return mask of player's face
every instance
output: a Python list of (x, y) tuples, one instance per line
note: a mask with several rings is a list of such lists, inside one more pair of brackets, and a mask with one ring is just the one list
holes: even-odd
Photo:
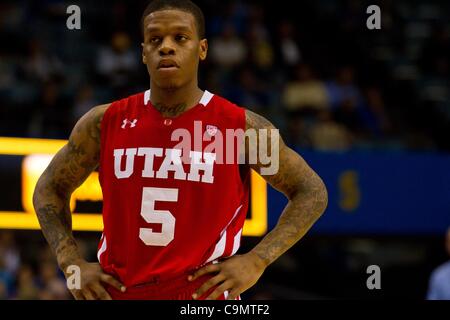
[(198, 34), (195, 19), (192, 14), (178, 10), (163, 10), (152, 13), (145, 18), (144, 25), (143, 62), (147, 67), (153, 85), (163, 89), (176, 89), (187, 85), (193, 81), (197, 82), (197, 76), (199, 61), (206, 59), (207, 49), (207, 39), (200, 40)]

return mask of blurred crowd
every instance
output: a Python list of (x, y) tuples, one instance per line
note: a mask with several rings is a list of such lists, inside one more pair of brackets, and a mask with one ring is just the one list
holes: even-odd
[[(205, 13), (210, 47), (208, 61), (201, 66), (200, 78), (201, 86), (266, 116), (280, 128), (289, 144), (320, 150), (342, 151), (360, 149), (450, 151), (450, 102), (449, 83), (450, 59), (449, 20), (450, 3), (442, 1), (380, 1), (382, 30), (368, 30), (366, 26), (368, 2), (352, 0), (303, 1), (295, 7), (288, 4), (281, 6), (274, 1), (214, 1), (197, 1)], [(125, 0), (77, 2), (81, 9), (81, 30), (67, 30), (66, 25), (68, 2), (55, 0), (36, 1), (21, 0), (0, 2), (0, 136), (67, 138), (76, 120), (95, 105), (112, 101), (147, 89), (149, 81), (145, 67), (141, 63), (141, 35), (139, 20), (147, 1), (135, 1), (131, 7)]]
[[(66, 281), (63, 274), (56, 263), (56, 259), (45, 240), (41, 232), (24, 231), (0, 230), (0, 300), (6, 299), (13, 300), (63, 300), (72, 299), (72, 296), (68, 290), (66, 285)], [(81, 253), (89, 262), (96, 262), (96, 251), (99, 238), (98, 234), (93, 233), (83, 235), (77, 234), (77, 243)]]
[[(63, 275), (59, 272), (53, 256), (49, 249), (45, 246), (41, 246), (31, 249), (31, 247), (26, 250), (21, 249), (16, 245), (13, 231), (0, 231), (0, 300), (4, 299), (33, 300), (37, 299), (46, 300), (57, 300), (68, 299), (69, 295)], [(25, 256), (27, 261), (22, 261)]]

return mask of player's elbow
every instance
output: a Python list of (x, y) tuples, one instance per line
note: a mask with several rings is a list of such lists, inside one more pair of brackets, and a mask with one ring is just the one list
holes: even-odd
[(318, 202), (318, 207), (317, 212), (318, 210), (318, 215), (321, 216), (325, 211), (328, 205), (328, 192), (325, 183), (319, 177), (320, 182), (319, 185), (318, 197), (317, 204)]
[(42, 207), (43, 203), (43, 193), (44, 195), (43, 189), (43, 185), (38, 182), (35, 187), (33, 194), (32, 201), (34, 209), (39, 219), (39, 209)]
[(46, 181), (44, 174), (38, 180), (33, 193), (33, 206), (37, 212), (37, 208), (39, 208), (41, 204), (41, 203), (46, 200), (44, 199), (46, 195), (49, 195), (48, 188), (48, 184), (44, 181)]
[(301, 203), (309, 203), (309, 207), (311, 208), (311, 214), (315, 215), (317, 219), (324, 213), (328, 205), (328, 192), (325, 184), (321, 178), (315, 174), (307, 181), (305, 181), (299, 185), (295, 193), (294, 197)]
[(72, 193), (62, 186), (64, 184), (58, 183), (48, 176), (47, 171), (44, 171), (40, 178), (39, 178), (33, 193), (33, 205), (36, 210), (43, 205), (47, 204), (51, 201), (59, 201), (63, 202), (69, 200)]

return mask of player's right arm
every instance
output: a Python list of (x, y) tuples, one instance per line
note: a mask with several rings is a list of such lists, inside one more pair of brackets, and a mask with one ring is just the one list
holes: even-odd
[(77, 299), (111, 298), (99, 282), (106, 282), (116, 287), (120, 290), (122, 286), (118, 281), (102, 271), (98, 263), (89, 263), (83, 259), (78, 248), (72, 232), (72, 219), (70, 209), (70, 199), (72, 194), (99, 165), (100, 151), (100, 127), (103, 116), (110, 104), (94, 107), (79, 120), (72, 131), (68, 142), (54, 157), (38, 181), (33, 196), (33, 204), (43, 233), (55, 255), (60, 268), (65, 274), (69, 265), (78, 265), (81, 270), (81, 290), (70, 290)]

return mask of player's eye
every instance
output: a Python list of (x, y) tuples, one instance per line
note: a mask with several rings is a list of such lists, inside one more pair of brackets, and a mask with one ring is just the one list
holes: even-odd
[(179, 42), (186, 41), (188, 38), (186, 36), (182, 35), (178, 35), (175, 37), (176, 41), (181, 41)]
[(159, 37), (151, 37), (150, 39), (150, 43), (157, 43), (162, 39)]

